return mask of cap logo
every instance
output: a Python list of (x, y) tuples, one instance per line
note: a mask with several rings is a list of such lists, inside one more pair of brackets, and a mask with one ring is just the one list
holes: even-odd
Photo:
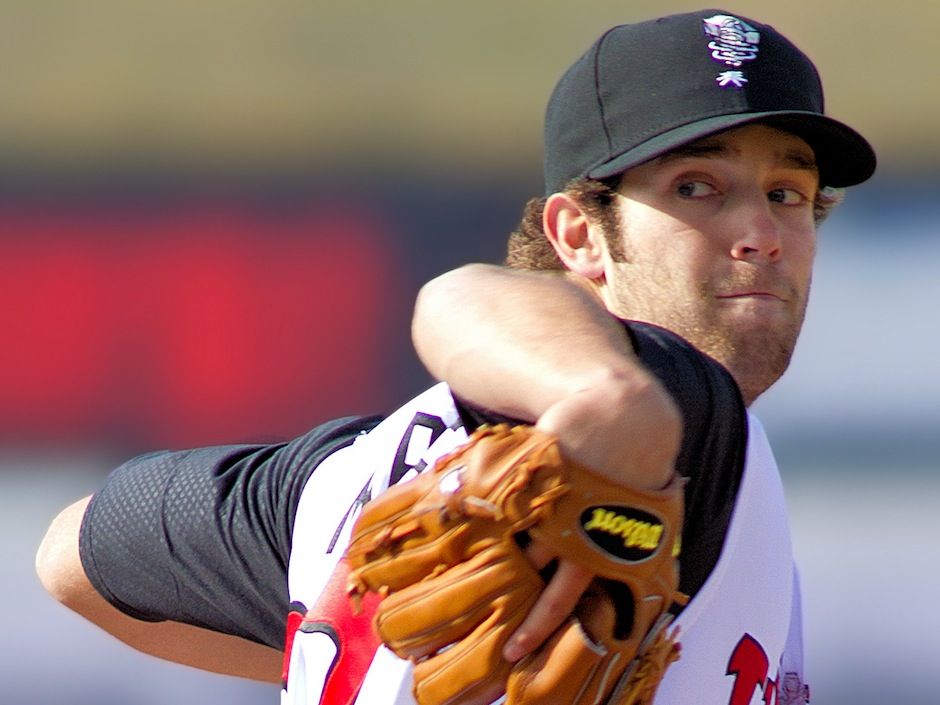
[(757, 58), (760, 33), (748, 24), (735, 17), (728, 15), (716, 15), (702, 20), (706, 37), (710, 38), (708, 45), (713, 60), (730, 68), (719, 74), (715, 79), (720, 87), (741, 89), (748, 81), (740, 67), (746, 63)]

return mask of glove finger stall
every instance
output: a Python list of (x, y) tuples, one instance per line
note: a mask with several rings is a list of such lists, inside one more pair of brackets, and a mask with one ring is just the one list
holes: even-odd
[[(542, 581), (517, 549), (513, 555), (492, 565), (504, 574), (498, 579), (499, 591), (495, 596), (491, 588), (486, 595), (480, 594), (473, 607), (475, 615), (453, 631), (444, 624), (437, 637), (452, 644), (419, 661), (415, 667), (415, 697), (421, 705), (487, 705), (504, 692), (512, 665), (502, 657), (502, 651), (508, 638), (519, 626), (540, 592)], [(457, 585), (468, 592), (477, 589), (479, 585)]]
[(496, 544), (465, 562), (426, 580), (391, 594), (380, 603), (375, 616), (376, 630), (386, 644), (401, 657), (421, 658), (467, 636), (495, 614), (501, 620), (521, 621), (544, 585), (542, 579), (528, 563), (516, 545)]

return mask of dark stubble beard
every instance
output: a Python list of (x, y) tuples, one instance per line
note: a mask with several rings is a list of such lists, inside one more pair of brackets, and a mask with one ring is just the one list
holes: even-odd
[[(700, 282), (690, 287), (661, 270), (658, 283), (622, 282), (617, 286), (618, 316), (653, 323), (680, 335), (701, 351), (718, 361), (732, 374), (741, 390), (745, 403), (749, 405), (780, 378), (789, 366), (805, 316), (809, 290), (800, 291), (795, 285), (763, 282), (767, 288), (777, 291), (786, 289), (787, 306), (785, 319), (744, 327), (720, 318), (722, 307), (714, 298), (717, 291), (754, 287), (762, 288), (756, 275), (740, 275), (722, 283)], [(773, 275), (763, 275), (765, 280)]]
[(696, 325), (684, 335), (692, 344), (724, 365), (736, 380), (746, 404), (750, 405), (779, 379), (789, 367), (805, 314), (805, 300), (798, 313), (785, 324), (741, 330), (723, 331), (715, 328), (705, 329)]

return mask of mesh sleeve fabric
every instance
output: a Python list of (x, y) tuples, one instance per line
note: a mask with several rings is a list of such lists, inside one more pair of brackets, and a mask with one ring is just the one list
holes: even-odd
[(294, 440), (282, 444), (224, 446), (177, 452), (167, 451), (139, 456), (116, 469), (92, 500), (82, 523), (79, 542), (82, 564), (93, 586), (115, 607), (137, 619), (152, 621), (172, 620), (231, 634), (280, 649), (284, 642), (284, 615), (288, 612), (287, 569), (295, 509), (306, 480), (321, 460), (377, 424), (380, 417), (351, 417), (327, 423)]

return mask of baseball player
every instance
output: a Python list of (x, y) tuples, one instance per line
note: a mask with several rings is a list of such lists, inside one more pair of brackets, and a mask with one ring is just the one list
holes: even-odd
[[(876, 168), (872, 148), (854, 130), (824, 115), (821, 84), (810, 60), (774, 28), (727, 12), (707, 10), (612, 28), (562, 76), (548, 104), (545, 131), (545, 196), (529, 202), (519, 231), (510, 236), (509, 269), (475, 264), (445, 275), (422, 289), (414, 321), (415, 345), (439, 383), (387, 416), (336, 419), (288, 443), (159, 452), (135, 458), (116, 470), (98, 493), (63, 510), (46, 535), (37, 562), (43, 582), (56, 598), (141, 651), (214, 671), (283, 682), (282, 703), (386, 705), (489, 703), (507, 689), (506, 677), (458, 673), (456, 691), (439, 696), (433, 659), (476, 649), (475, 633), (463, 632), (408, 659), (373, 617), (416, 584), (368, 586), (370, 558), (351, 560), (367, 535), (361, 521), (429, 478), (500, 422), (530, 425), (553, 440), (566, 464), (590, 469), (599, 486), (619, 488), (642, 503), (680, 486), (681, 522), (651, 508), (642, 522), (602, 510), (592, 521), (632, 551), (626, 527), (654, 537), (649, 550), (678, 557), (677, 597), (659, 610), (673, 617), (682, 658), (666, 647), (653, 690), (631, 696), (615, 682), (588, 696), (579, 671), (559, 660), (554, 638), (573, 624), (592, 640), (597, 603), (639, 615), (645, 607), (629, 597), (593, 600), (605, 568), (560, 546), (541, 523), (533, 523), (518, 549), (543, 581), (499, 642), (492, 673), (510, 673), (508, 702), (649, 702), (672, 703), (804, 703), (809, 694), (802, 662), (800, 593), (779, 475), (766, 435), (747, 407), (786, 370), (807, 304), (817, 224), (837, 199), (831, 190), (864, 182)], [(512, 685), (533, 660), (567, 689), (539, 697)], [(607, 653), (625, 640), (608, 634), (586, 651)], [(615, 563), (630, 563), (620, 546), (606, 542)], [(623, 653), (648, 667), (646, 646)], [(348, 599), (350, 586), (361, 585), (359, 607)], [(432, 594), (416, 604), (440, 609)]]

